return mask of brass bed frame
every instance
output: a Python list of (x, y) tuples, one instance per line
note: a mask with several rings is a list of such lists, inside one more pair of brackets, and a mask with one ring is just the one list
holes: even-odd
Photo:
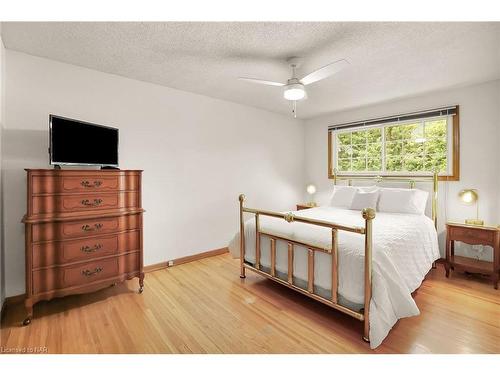
[[(240, 224), (240, 278), (245, 278), (247, 269), (305, 295), (333, 308), (364, 322), (364, 330), (363, 339), (369, 343), (369, 325), (370, 303), (372, 292), (372, 222), (375, 218), (375, 210), (371, 208), (362, 209), (362, 216), (365, 221), (364, 227), (342, 225), (326, 221), (297, 216), (291, 212), (283, 213), (244, 207), (245, 195), (241, 194), (239, 198)], [(364, 288), (364, 307), (359, 311), (355, 311), (338, 303), (338, 231), (343, 231), (357, 233), (365, 237)], [(259, 223), (260, 216), (266, 216), (283, 219), (289, 223), (298, 222), (324, 227), (331, 229), (331, 248), (323, 248), (267, 233), (260, 230)], [(401, 177), (383, 176), (349, 176), (333, 175), (334, 184), (341, 180), (346, 180), (350, 186), (354, 180), (374, 181), (378, 183), (386, 181), (393, 182), (402, 182), (409, 183), (409, 188), (415, 188), (416, 182), (433, 182), (432, 205), (432, 219), (437, 229), (437, 206), (438, 176), (435, 172), (432, 176)], [(331, 254), (332, 263), (331, 300), (314, 293), (314, 255), (317, 251)], [(308, 252), (308, 271), (307, 290), (293, 284), (293, 262), (295, 245), (306, 247)], [(245, 262), (245, 240), (244, 213), (254, 214), (256, 230), (256, 260), (254, 265)], [(276, 276), (276, 243), (279, 239), (288, 243), (288, 261), (287, 282)], [(271, 265), (269, 273), (263, 270), (260, 263), (261, 252), (260, 241), (262, 236), (270, 237), (270, 247)]]

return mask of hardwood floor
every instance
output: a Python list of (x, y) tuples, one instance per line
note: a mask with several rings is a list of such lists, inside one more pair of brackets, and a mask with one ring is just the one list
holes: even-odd
[(91, 294), (67, 297), (37, 304), (34, 311), (35, 318), (29, 327), (20, 326), (26, 314), (22, 305), (7, 307), (1, 326), (1, 351), (27, 347), (46, 347), (48, 353), (383, 353), (500, 353), (500, 291), (495, 291), (487, 280), (469, 277), (456, 272), (447, 280), (441, 266), (431, 272), (414, 297), (421, 311), (419, 316), (400, 320), (380, 347), (373, 351), (362, 340), (362, 323), (248, 271), (246, 280), (239, 279), (239, 261), (225, 254), (149, 273), (145, 277), (145, 292), (141, 295), (137, 293), (137, 279)]

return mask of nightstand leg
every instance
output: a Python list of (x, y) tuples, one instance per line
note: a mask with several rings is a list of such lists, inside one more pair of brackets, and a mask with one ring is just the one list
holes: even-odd
[[(450, 242), (448, 238), (447, 237), (446, 242), (446, 255), (445, 266), (446, 275), (447, 279), (449, 277), (450, 267)], [(448, 235), (446, 236), (448, 237)]]

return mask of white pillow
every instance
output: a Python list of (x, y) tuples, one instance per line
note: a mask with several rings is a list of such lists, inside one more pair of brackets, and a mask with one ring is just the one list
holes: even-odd
[(372, 192), (363, 192), (358, 190), (354, 196), (351, 204), (350, 209), (355, 210), (361, 210), (365, 208), (371, 208), (376, 209), (377, 205), (377, 201), (379, 196), (379, 192), (378, 189)]
[(347, 186), (338, 186), (334, 186), (334, 191), (330, 203), (331, 206), (345, 208), (350, 208), (353, 198), (357, 191), (357, 187)]
[(379, 187), (375, 185), (371, 185), (373, 186), (357, 186), (358, 191), (363, 192), (371, 192), (378, 191)]
[(421, 215), (425, 214), (425, 210), (429, 193), (426, 191), (416, 189), (380, 188), (380, 197), (378, 205), (378, 211), (381, 212), (404, 213), (417, 214)]

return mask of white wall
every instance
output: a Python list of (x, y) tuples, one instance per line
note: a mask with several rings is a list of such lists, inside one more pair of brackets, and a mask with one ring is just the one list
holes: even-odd
[(12, 51), (6, 49), (6, 106), (3, 146), (5, 225), (5, 277), (8, 296), (24, 293), (24, 230), (21, 219), (26, 209), (26, 180), (23, 168), (48, 167), (48, 114), (52, 113), (120, 128), (120, 168), (125, 169), (143, 169), (143, 205), (146, 210), (144, 221), (144, 253), (146, 265), (226, 246), (238, 227), (238, 193), (246, 193), (249, 205), (279, 210), (291, 209), (302, 197), (304, 148), (302, 122), (283, 115), (129, 79)]
[(4, 90), (4, 86), (5, 76), (4, 71), (5, 65), (4, 60), (5, 54), (5, 50), (1, 36), (1, 23), (0, 26), (0, 310), (5, 298), (4, 266), (4, 262), (3, 260), (4, 256), (3, 235), (3, 213), (4, 213), (2, 201), (3, 191), (3, 183), (2, 176), (3, 172), (2, 163), (2, 132), (4, 124), (4, 97), (5, 99)]
[[(475, 217), (475, 207), (465, 206), (460, 203), (457, 195), (460, 190), (466, 188), (475, 188), (479, 190), (479, 207), (480, 217), (491, 223), (500, 223), (500, 103), (500, 80), (457, 89), (432, 93), (425, 95), (331, 114), (305, 121), (305, 182), (316, 184), (318, 188), (317, 201), (326, 202), (333, 185), (327, 177), (327, 131), (328, 125), (420, 110), (430, 109), (446, 105), (459, 104), (460, 108), (460, 181), (444, 183), (440, 183), (439, 190), (440, 211), (439, 220), (440, 243), (443, 244), (445, 213), (449, 220), (462, 220)], [(471, 255), (476, 254), (465, 247), (463, 249)], [(483, 258), (490, 259), (485, 251)]]

